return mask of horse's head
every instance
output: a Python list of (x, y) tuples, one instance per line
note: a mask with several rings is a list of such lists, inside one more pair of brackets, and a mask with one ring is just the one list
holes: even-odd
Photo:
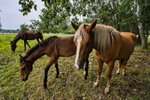
[(84, 63), (90, 52), (92, 51), (93, 47), (93, 42), (92, 37), (93, 37), (92, 33), (92, 29), (96, 26), (97, 21), (95, 20), (91, 23), (93, 24), (81, 24), (79, 27), (73, 23), (71, 23), (74, 29), (76, 30), (74, 38), (74, 42), (76, 46), (77, 49), (76, 50), (75, 66), (77, 68), (81, 68), (81, 65), (82, 67)]
[(15, 50), (17, 46), (16, 47), (16, 43), (13, 42), (15, 41), (10, 41), (11, 49), (12, 51), (16, 51)]
[(20, 65), (21, 71), (20, 69), (20, 74), (22, 81), (26, 81), (27, 80), (29, 75), (32, 70), (32, 63), (29, 62), (25, 60), (25, 59), (21, 54), (20, 57)]

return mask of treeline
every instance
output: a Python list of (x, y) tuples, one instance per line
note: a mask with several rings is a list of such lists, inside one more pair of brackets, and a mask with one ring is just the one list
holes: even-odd
[[(94, 19), (97, 19), (99, 23), (110, 25), (114, 27), (120, 31), (129, 31), (139, 35), (139, 40), (140, 38), (141, 42), (143, 48), (147, 48), (149, 31), (150, 31), (150, 4), (149, 0), (42, 0), (40, 1), (44, 2), (45, 6), (42, 11), (39, 20), (33, 20), (32, 23), (32, 28), (40, 30), (47, 33), (50, 32), (58, 32), (66, 30), (67, 31), (74, 31), (70, 27), (70, 22), (73, 21), (79, 24), (85, 22), (90, 22)], [(31, 10), (33, 7), (36, 11), (37, 8), (36, 3), (31, 0), (25, 1), (27, 0), (19, 0), (19, 4), (22, 6), (21, 11), (24, 15), (27, 15)]]
[(19, 30), (14, 30), (4, 29), (0, 29), (0, 33), (17, 33), (18, 31)]

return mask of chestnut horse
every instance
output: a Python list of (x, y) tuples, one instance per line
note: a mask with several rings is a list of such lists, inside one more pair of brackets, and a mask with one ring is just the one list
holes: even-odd
[(41, 42), (43, 40), (43, 36), (42, 33), (41, 33), (37, 31), (31, 30), (29, 31), (19, 31), (17, 35), (16, 35), (12, 41), (10, 41), (11, 49), (12, 51), (16, 51), (15, 50), (17, 46), (16, 45), (17, 41), (21, 39), (24, 40), (24, 50), (26, 50), (26, 43), (30, 49), (30, 46), (27, 41), (28, 40), (32, 40), (37, 39), (38, 43), (40, 43), (39, 39), (41, 39)]
[[(70, 37), (62, 38), (64, 37), (59, 37), (53, 36), (55, 37), (50, 37), (44, 40), (40, 43), (42, 45), (36, 45), (30, 49), (29, 50), (24, 57), (20, 55), (21, 59), (20, 57), (21, 76), (21, 78), (24, 82), (25, 81), (27, 80), (29, 75), (32, 70), (32, 66), (35, 61), (41, 57), (41, 56), (46, 55), (50, 57), (50, 59), (45, 69), (44, 84), (44, 88), (47, 88), (47, 77), (49, 68), (54, 64), (55, 64), (56, 71), (57, 73), (56, 72), (56, 77), (57, 79), (59, 74), (58, 63), (58, 58), (61, 57), (67, 57), (75, 55), (76, 51), (76, 47), (73, 41), (73, 38), (75, 37)], [(88, 73), (88, 59), (86, 59), (85, 72), (85, 79), (87, 79)]]
[(82, 24), (79, 26), (78, 26), (73, 23), (72, 24), (73, 27), (76, 31), (74, 39), (75, 44), (77, 48), (75, 63), (75, 65), (78, 69), (81, 65), (82, 67), (83, 62), (85, 61), (86, 55), (89, 55), (89, 50), (94, 48), (96, 51), (97, 58), (98, 64), (98, 76), (96, 81), (93, 85), (97, 86), (99, 82), (102, 69), (104, 61), (105, 62), (106, 62), (108, 66), (107, 79), (107, 84), (105, 89), (104, 92), (106, 94), (109, 92), (110, 88), (110, 80), (112, 75), (112, 71), (114, 67), (114, 64), (116, 60), (119, 60), (120, 65), (118, 71), (117, 69), (117, 73), (119, 73), (121, 68), (122, 70), (122, 74), (125, 74), (125, 67), (130, 57), (130, 56), (134, 50), (135, 41), (135, 36), (133, 33), (127, 32), (120, 32), (115, 29), (115, 28), (101, 24), (97, 24), (97, 22), (96, 20), (89, 24)]

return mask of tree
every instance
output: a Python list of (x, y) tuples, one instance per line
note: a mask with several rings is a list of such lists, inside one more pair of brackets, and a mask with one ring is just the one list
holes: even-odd
[(141, 42), (143, 49), (147, 49), (148, 47), (148, 39), (147, 41), (148, 37), (148, 33), (149, 35), (148, 31), (150, 27), (149, 28), (150, 22), (150, 18), (149, 20), (150, 16), (150, 13), (149, 15), (150, 11), (150, 7), (149, 9), (150, 5), (150, 2), (147, 0), (142, 1), (144, 0), (138, 0), (136, 1), (137, 9), (137, 13), (138, 23), (139, 33), (141, 38)]
[[(150, 4), (149, 0), (100, 0), (40, 0), (45, 3), (45, 7), (42, 11), (42, 13), (40, 17), (41, 21), (40, 22), (40, 27), (45, 31), (58, 31), (63, 30), (66, 26), (68, 19), (72, 19), (71, 20), (79, 23), (84, 22), (89, 22), (94, 19), (97, 19), (99, 23), (101, 23), (113, 26), (119, 30), (120, 31), (131, 31), (136, 33), (140, 33), (141, 43), (143, 48), (147, 48), (147, 40), (149, 33), (148, 33), (150, 29)], [(26, 14), (31, 11), (32, 8), (36, 9), (35, 3), (30, 0), (19, 0), (21, 5), (23, 5), (21, 11)], [(136, 9), (138, 8), (139, 10)]]
[[(39, 29), (43, 31), (44, 32), (48, 33), (51, 32), (56, 33), (62, 31), (60, 30), (65, 30), (67, 27), (67, 19), (68, 21), (67, 16), (68, 16), (66, 11), (64, 10), (63, 12), (59, 13), (57, 13), (53, 12), (53, 7), (48, 7), (50, 8), (45, 8), (43, 9), (41, 14), (40, 16), (40, 20), (41, 20), (39, 24)], [(58, 10), (63, 10), (60, 8), (58, 8)]]
[(39, 20), (31, 20), (31, 24), (29, 26), (30, 29), (35, 30), (39, 30), (39, 26), (40, 22)]
[(25, 31), (29, 30), (29, 25), (28, 25), (24, 23), (25, 24), (20, 25), (20, 30)]

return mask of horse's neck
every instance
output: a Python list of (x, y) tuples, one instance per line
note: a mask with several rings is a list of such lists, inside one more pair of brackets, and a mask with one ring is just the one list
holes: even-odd
[(14, 43), (18, 43), (17, 42), (20, 38), (18, 33), (13, 40)]
[(30, 62), (33, 63), (38, 59), (44, 55), (46, 54), (43, 48), (44, 47), (40, 47), (38, 48), (33, 51), (31, 51), (33, 52), (28, 55), (26, 55), (25, 59)]

